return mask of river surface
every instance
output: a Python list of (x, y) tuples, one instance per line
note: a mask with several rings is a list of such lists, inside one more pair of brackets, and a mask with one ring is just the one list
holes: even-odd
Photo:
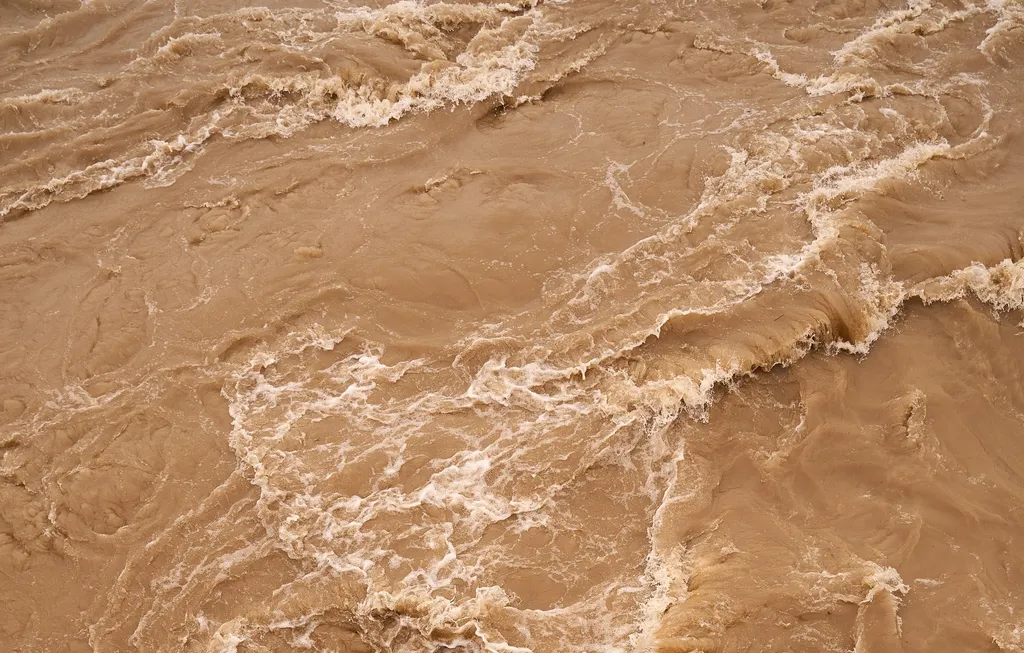
[(1024, 3), (1019, 0), (515, 0), (504, 2), (279, 0), (3, 0), (0, 4), (0, 650), (16, 653), (900, 653), (1024, 653)]

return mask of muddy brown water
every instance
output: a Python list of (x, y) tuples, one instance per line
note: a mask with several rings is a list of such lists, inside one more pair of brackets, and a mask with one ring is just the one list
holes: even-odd
[(1024, 5), (1018, 0), (808, 0), (412, 2), (274, 1), (258, 7), (239, 1), (5, 0), (0, 17), (0, 649), (19, 653), (568, 652), (1024, 652)]

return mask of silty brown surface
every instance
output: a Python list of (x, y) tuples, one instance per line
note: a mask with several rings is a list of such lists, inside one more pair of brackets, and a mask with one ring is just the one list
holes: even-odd
[(312, 0), (255, 7), (232, 1), (14, 0), (0, 6), (0, 650), (22, 653), (217, 653), (487, 651), (494, 653), (1024, 651), (1024, 4), (1016, 0), (570, 1), (350, 3)]

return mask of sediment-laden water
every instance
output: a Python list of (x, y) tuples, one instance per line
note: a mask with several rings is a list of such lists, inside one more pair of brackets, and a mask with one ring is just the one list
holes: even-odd
[(1018, 0), (810, 0), (401, 2), (178, 0), (5, 0), (0, 17), (0, 650), (22, 653), (249, 653), (322, 652), (659, 653), (1024, 651), (1024, 5)]

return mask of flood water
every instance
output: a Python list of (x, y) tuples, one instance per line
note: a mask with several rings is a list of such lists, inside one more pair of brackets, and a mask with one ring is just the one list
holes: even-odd
[(21, 653), (760, 653), (1024, 653), (1024, 4), (1019, 0), (518, 0), (499, 2), (292, 0), (5, 0), (0, 3), (0, 650)]

